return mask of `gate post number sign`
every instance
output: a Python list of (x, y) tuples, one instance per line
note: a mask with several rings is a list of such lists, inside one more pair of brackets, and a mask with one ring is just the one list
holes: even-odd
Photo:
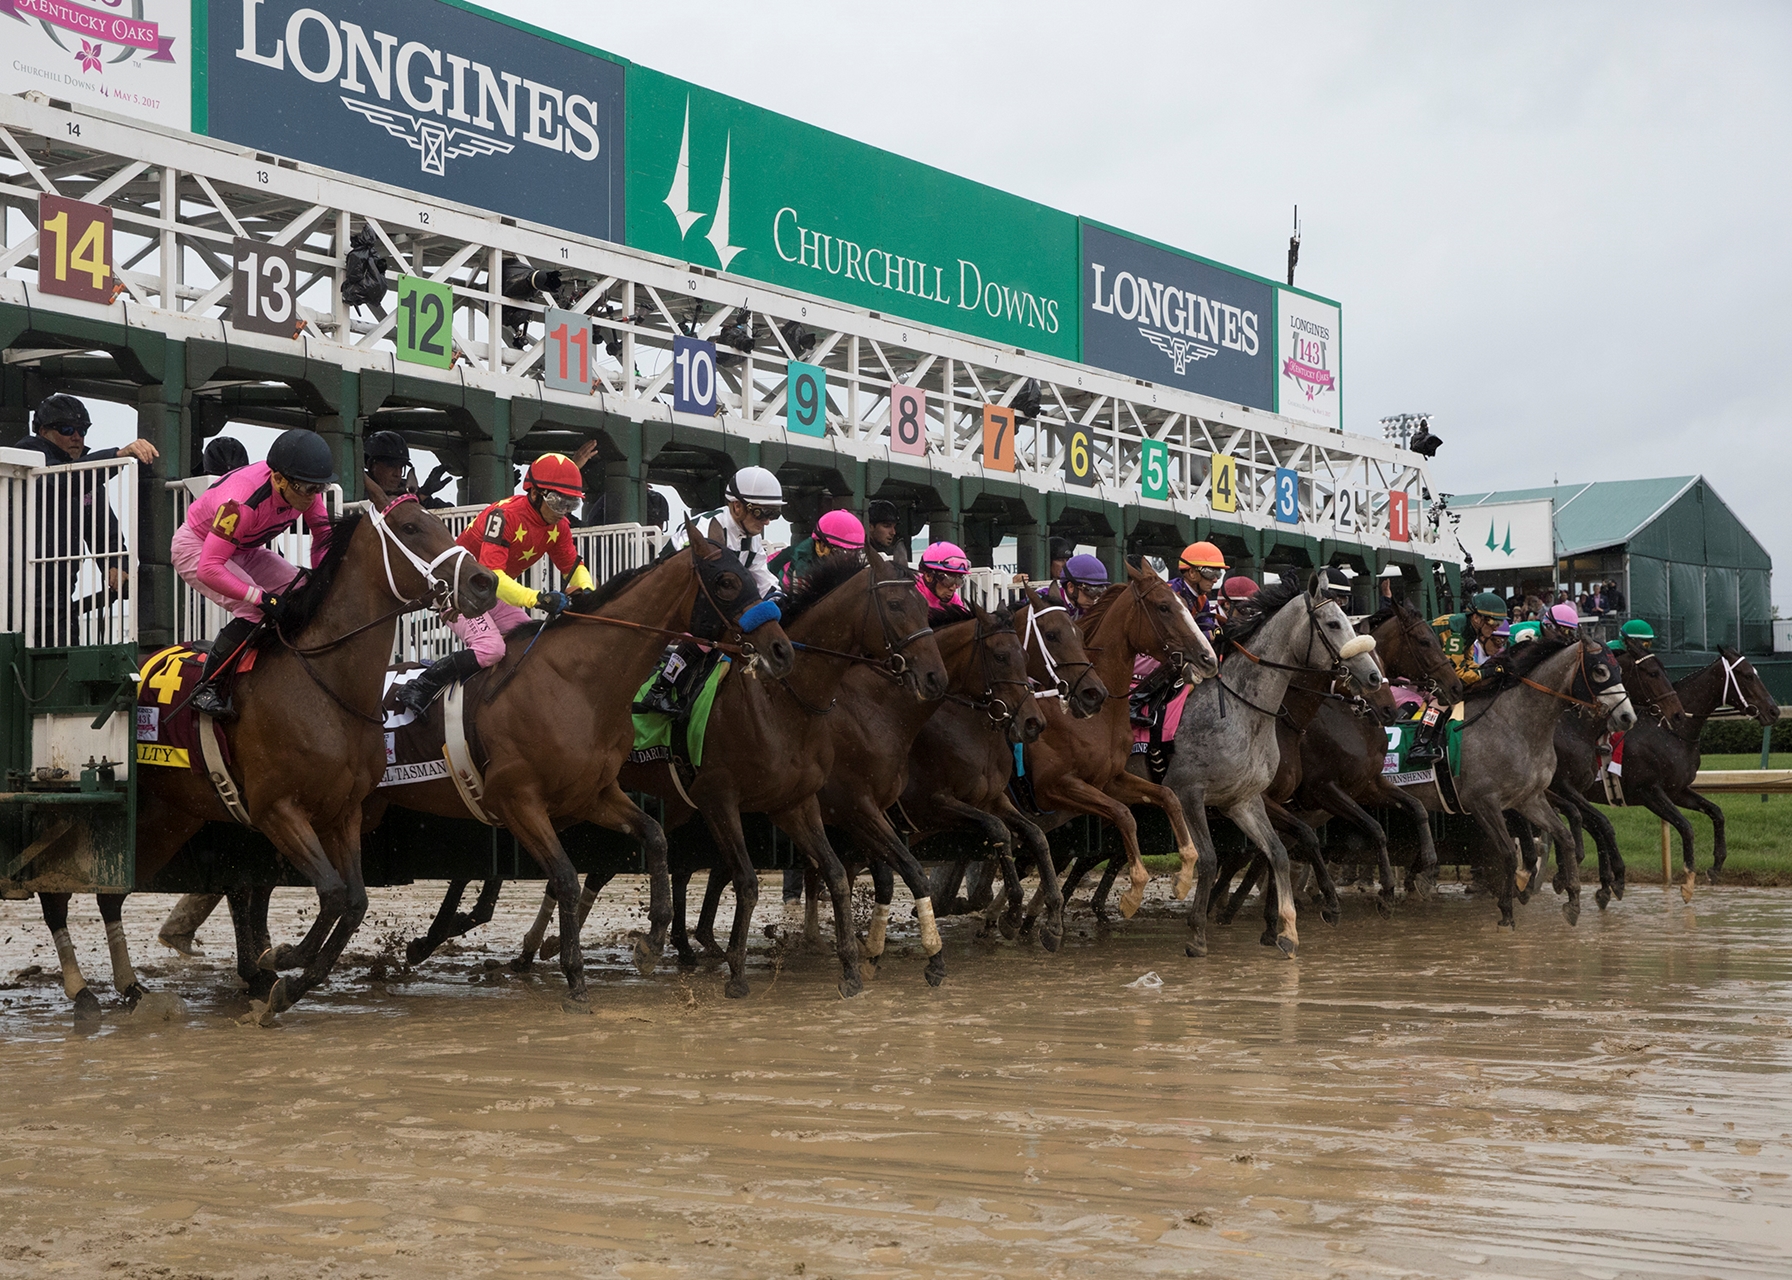
[(110, 305), (124, 286), (115, 274), (113, 259), (113, 224), (111, 208), (46, 194), (39, 197), (38, 286), (43, 293)]
[(926, 428), (926, 393), (920, 388), (896, 384), (890, 390), (891, 427), (890, 436), (890, 449), (894, 453), (923, 457), (927, 451)]
[(453, 303), (451, 287), (445, 284), (407, 275), (400, 278), (396, 298), (395, 348), (397, 358), (402, 361), (446, 369), (451, 366), (453, 355)]
[(786, 415), (787, 428), (790, 432), (822, 438), (826, 433), (826, 373), (820, 366), (797, 361), (789, 361), (787, 367), (787, 392)]
[(1168, 500), (1170, 496), (1169, 467), (1169, 448), (1166, 442), (1147, 438), (1141, 442), (1140, 463), (1140, 487), (1142, 497), (1157, 500)]
[(248, 238), (234, 240), (230, 324), (236, 329), (291, 339), (296, 336), (305, 322), (299, 317), (295, 293), (297, 281), (296, 252), (290, 247)]
[(998, 470), (1012, 473), (1015, 469), (1015, 414), (1012, 408), (986, 403), (983, 408), (983, 440), (982, 465), (987, 470)]
[(715, 345), (710, 341), (678, 335), (674, 340), (672, 379), (673, 385), (673, 406), (675, 412), (714, 417), (717, 411), (717, 373)]
[(1063, 464), (1063, 473), (1066, 484), (1092, 488), (1096, 486), (1098, 477), (1091, 452), (1092, 438), (1088, 428), (1072, 423), (1065, 430), (1065, 452)]
[(1236, 462), (1231, 455), (1215, 453), (1211, 455), (1210, 474), (1210, 508), (1216, 512), (1232, 513), (1237, 511)]
[(1409, 518), (1410, 514), (1410, 494), (1403, 490), (1390, 490), (1388, 496), (1388, 539), (1394, 542), (1406, 542), (1410, 540)]
[(1295, 470), (1287, 468), (1277, 468), (1275, 472), (1275, 490), (1274, 513), (1277, 523), (1296, 524), (1300, 521), (1299, 504), (1299, 477)]
[(593, 322), (590, 316), (550, 307), (546, 313), (546, 344), (543, 355), (544, 384), (550, 389), (589, 395), (592, 389), (591, 358), (593, 346)]

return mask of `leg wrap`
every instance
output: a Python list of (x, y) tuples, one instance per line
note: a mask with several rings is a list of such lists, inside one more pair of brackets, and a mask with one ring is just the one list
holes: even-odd
[(132, 966), (127, 942), (122, 922), (114, 921), (105, 925), (111, 961), (115, 990), (122, 993), (137, 985), (137, 979)]
[(886, 945), (887, 927), (891, 909), (887, 903), (874, 905), (866, 946), (867, 954), (874, 958), (882, 955)]
[(943, 944), (935, 920), (932, 899), (924, 897), (917, 901), (915, 909), (920, 931), (920, 937), (924, 953), (931, 957), (943, 949)]
[(65, 993), (71, 1000), (88, 986), (80, 969), (74, 947), (67, 928), (53, 931), (53, 939), (58, 955)]

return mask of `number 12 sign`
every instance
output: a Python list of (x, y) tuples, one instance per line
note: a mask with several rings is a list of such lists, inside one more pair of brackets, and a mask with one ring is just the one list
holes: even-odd
[(398, 360), (446, 369), (451, 366), (453, 347), (453, 314), (452, 291), (448, 285), (412, 276), (402, 276), (398, 282), (395, 336), (396, 355)]
[(546, 313), (546, 344), (543, 355), (544, 384), (550, 389), (588, 395), (592, 389), (591, 358), (593, 343), (593, 323), (589, 316), (550, 307)]

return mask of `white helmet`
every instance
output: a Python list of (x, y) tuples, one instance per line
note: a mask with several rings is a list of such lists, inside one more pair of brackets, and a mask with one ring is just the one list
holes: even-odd
[(757, 466), (747, 466), (737, 470), (725, 486), (725, 497), (760, 507), (783, 507), (782, 487), (776, 476), (768, 469)]

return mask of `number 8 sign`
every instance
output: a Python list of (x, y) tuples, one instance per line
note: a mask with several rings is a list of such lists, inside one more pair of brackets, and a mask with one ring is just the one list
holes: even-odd
[(894, 453), (924, 457), (927, 450), (926, 425), (926, 393), (919, 388), (894, 384), (890, 392), (891, 425), (890, 450)]

